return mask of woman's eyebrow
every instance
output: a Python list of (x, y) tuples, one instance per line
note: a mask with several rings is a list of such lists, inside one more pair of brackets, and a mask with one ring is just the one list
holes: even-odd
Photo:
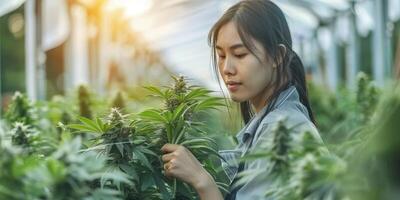
[[(237, 43), (239, 44), (235, 44), (229, 47), (230, 50), (234, 50), (240, 48), (245, 48), (245, 46), (241, 43)], [(217, 45), (216, 44), (216, 49), (220, 50), (224, 50), (223, 49), (221, 46)]]
[(245, 46), (241, 43), (233, 45), (229, 48), (232, 50), (234, 50), (240, 48), (244, 48)]

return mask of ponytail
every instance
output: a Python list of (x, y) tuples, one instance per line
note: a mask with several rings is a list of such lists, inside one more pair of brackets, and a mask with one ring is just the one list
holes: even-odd
[(299, 94), (300, 101), (307, 109), (310, 120), (316, 125), (316, 123), (311, 107), (308, 97), (308, 93), (305, 76), (305, 72), (303, 64), (301, 60), (297, 54), (293, 51), (292, 52), (292, 58), (289, 63), (289, 69), (291, 76), (291, 84), (293, 84)]

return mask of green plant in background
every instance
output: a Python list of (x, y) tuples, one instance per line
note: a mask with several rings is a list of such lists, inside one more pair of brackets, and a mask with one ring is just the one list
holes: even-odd
[(363, 126), (367, 124), (375, 111), (380, 94), (379, 90), (365, 73), (360, 72), (357, 76), (357, 87), (354, 89), (355, 93), (348, 89), (344, 89), (340, 90), (335, 94), (317, 87), (313, 84), (309, 84), (310, 94), (310, 99), (317, 121), (317, 126), (325, 142), (329, 146), (333, 146), (331, 150), (337, 153), (341, 150), (341, 145), (357, 137), (360, 133)]
[(64, 124), (68, 124), (73, 123), (74, 117), (72, 116), (74, 116), (73, 107), (72, 103), (69, 100), (62, 96), (56, 95), (57, 96), (53, 96), (51, 100), (47, 103), (48, 110), (47, 115), (48, 113), (48, 117), (53, 124), (58, 124), (56, 123), (60, 122)]
[(121, 174), (115, 173), (111, 174), (106, 171), (105, 164), (106, 158), (102, 156), (98, 156), (93, 152), (87, 152), (83, 153), (79, 152), (81, 147), (80, 138), (78, 137), (73, 140), (60, 146), (58, 150), (48, 157), (41, 157), (37, 155), (28, 155), (24, 153), (16, 146), (8, 146), (3, 143), (0, 147), (0, 166), (2, 169), (0, 173), (0, 199), (7, 199), (15, 200), (36, 199), (52, 200), (83, 199), (121, 199), (121, 194), (116, 190), (109, 187), (106, 181), (101, 181), (105, 184), (100, 184), (101, 180), (116, 180), (128, 182), (130, 181)]
[(334, 144), (329, 148), (339, 156), (343, 158), (351, 156), (356, 152), (359, 145), (363, 143), (366, 136), (365, 129), (370, 122), (372, 117), (376, 111), (376, 106), (381, 93), (370, 79), (363, 73), (358, 73), (356, 94), (349, 97), (347, 101), (342, 104), (352, 105), (339, 108), (346, 112), (346, 115), (344, 119), (336, 123), (332, 126), (332, 130), (328, 133), (330, 137), (326, 141), (327, 144)]
[(279, 189), (283, 190), (290, 191), (288, 198), (283, 199), (319, 199), (346, 199), (349, 197), (345, 192), (350, 189), (344, 180), (351, 178), (348, 173), (348, 167), (346, 161), (332, 153), (327, 152), (327, 149), (319, 142), (315, 138), (310, 132), (306, 131), (300, 135), (296, 143), (292, 143), (292, 151), (288, 154), (291, 159), (291, 164), (290, 177), (287, 181), (287, 185)]
[(14, 190), (17, 188), (21, 188), (23, 181), (22, 179), (14, 177), (12, 171), (15, 156), (18, 152), (18, 148), (13, 148), (9, 145), (5, 145), (4, 138), (2, 138), (0, 149), (0, 166), (2, 170), (0, 170), (0, 198), (3, 199), (18, 199), (18, 195), (19, 196), (21, 200), (23, 196), (19, 193)]
[[(266, 189), (266, 197), (285, 200), (306, 199), (312, 200), (329, 199), (365, 199), (372, 200), (396, 198), (400, 195), (398, 191), (400, 187), (398, 168), (398, 163), (400, 151), (400, 141), (397, 136), (400, 128), (398, 122), (400, 118), (400, 90), (398, 85), (393, 89), (385, 91), (382, 96), (365, 75), (359, 75), (357, 93), (352, 99), (354, 108), (348, 110), (346, 118), (349, 124), (344, 127), (345, 121), (338, 124), (344, 132), (345, 141), (328, 146), (330, 153), (308, 132), (297, 134), (288, 134), (291, 128), (283, 128), (279, 122), (277, 127), (265, 144), (265, 149), (247, 156), (244, 160), (265, 159), (269, 163), (265, 170), (251, 171), (246, 171), (241, 174), (242, 178), (241, 183), (246, 182), (246, 178), (262, 177), (270, 183)], [(382, 97), (378, 104), (378, 95)]]
[(24, 124), (20, 122), (16, 122), (13, 126), (14, 127), (11, 131), (12, 143), (14, 145), (19, 146), (25, 149), (29, 152), (30, 152), (34, 149), (32, 148), (36, 139), (37, 142), (38, 133), (37, 131)]
[(359, 73), (357, 79), (357, 89), (356, 100), (358, 108), (358, 112), (360, 113), (360, 117), (361, 123), (366, 123), (371, 117), (375, 110), (378, 101), (379, 93), (378, 89), (369, 78), (365, 73)]
[[(218, 107), (224, 105), (219, 97), (211, 97), (211, 91), (195, 86), (189, 86), (184, 77), (177, 77), (172, 86), (161, 88), (150, 86), (146, 88), (162, 106), (127, 115), (114, 107), (107, 115), (102, 109), (108, 109), (110, 101), (99, 101), (92, 106), (91, 119), (81, 116), (76, 118), (77, 109), (67, 109), (77, 105), (74, 98), (55, 97), (51, 102), (37, 102), (33, 105), (25, 96), (17, 93), (7, 112), (6, 125), (1, 127), (0, 150), (0, 199), (131, 199), (135, 200), (178, 199), (197, 199), (195, 192), (185, 183), (168, 179), (164, 176), (160, 148), (168, 142), (183, 145), (193, 153), (218, 183), (221, 190), (226, 189), (225, 178), (219, 170), (219, 157), (209, 157), (217, 154), (217, 145), (210, 133), (215, 130), (208, 127), (213, 120), (210, 116), (210, 111), (217, 112)], [(283, 119), (279, 122), (260, 152), (250, 155), (246, 159), (264, 159), (269, 161), (265, 169), (241, 173), (245, 182), (246, 175), (264, 179), (270, 183), (265, 196), (276, 199), (365, 199), (369, 200), (386, 199), (398, 195), (398, 167), (397, 163), (400, 143), (397, 139), (400, 102), (400, 92), (398, 88), (381, 93), (365, 75), (359, 75), (357, 93), (353, 94), (345, 90), (335, 97), (316, 87), (309, 92), (319, 104), (314, 106), (317, 118), (320, 119), (318, 112), (323, 111), (325, 132), (321, 132), (330, 153), (308, 132), (292, 134), (293, 127), (286, 127)], [(127, 103), (116, 95), (115, 105)], [(82, 141), (78, 135), (70, 133), (75, 131), (86, 135)], [(382, 98), (377, 106), (378, 98)]]
[(92, 118), (91, 101), (91, 99), (89, 91), (87, 87), (83, 85), (80, 85), (78, 89), (78, 96), (79, 112), (80, 116), (82, 116), (88, 118)]
[(121, 110), (125, 108), (126, 106), (125, 99), (122, 92), (120, 91), (119, 90), (113, 99), (111, 105), (112, 108), (117, 108)]
[(114, 172), (111, 173), (107, 171), (106, 161), (109, 159), (105, 156), (98, 155), (94, 152), (90, 151), (81, 152), (81, 140), (79, 136), (70, 142), (63, 145), (55, 152), (51, 156), (47, 161), (48, 168), (50, 169), (54, 176), (58, 177), (58, 181), (52, 186), (48, 199), (122, 199), (122, 193), (110, 186), (109, 182), (123, 182), (128, 184), (132, 184), (125, 174)]
[(53, 126), (46, 117), (42, 114), (43, 106), (40, 105), (40, 101), (34, 104), (24, 95), (17, 91), (14, 95), (6, 113), (5, 114), (5, 122), (4, 127), (6, 131), (7, 129), (5, 136), (12, 137), (13, 144), (22, 147), (24, 151), (32, 153), (34, 151), (41, 154), (50, 154), (54, 150), (57, 145), (56, 135), (51, 131), (55, 130)]
[(37, 121), (36, 120), (37, 116), (35, 114), (35, 107), (34, 107), (32, 102), (23, 94), (19, 92), (15, 92), (15, 93), (9, 106), (5, 114), (5, 119), (11, 124), (15, 122), (21, 122), (27, 125), (30, 125)]
[[(309, 100), (316, 118), (318, 130), (323, 133), (321, 137), (328, 138), (329, 136), (329, 132), (332, 128), (332, 124), (335, 124), (339, 122), (343, 121), (346, 115), (345, 109), (342, 109), (341, 105), (336, 94), (311, 82), (308, 82)], [(341, 101), (345, 101), (348, 100), (347, 96), (341, 94)]]
[(400, 184), (399, 180), (400, 176), (398, 170), (400, 166), (399, 164), (400, 156), (400, 140), (398, 136), (400, 128), (399, 120), (400, 118), (400, 85), (387, 88), (382, 95), (382, 97), (377, 106), (376, 111), (369, 124), (365, 127), (363, 137), (363, 142), (359, 142), (356, 154), (351, 160), (356, 163), (357, 175), (364, 178), (363, 180), (369, 183), (364, 185), (364, 195), (357, 199), (379, 200), (380, 199), (396, 199), (400, 194), (399, 192)]
[(127, 118), (127, 115), (123, 115), (117, 108), (112, 108), (110, 114), (104, 119), (98, 118), (92, 120), (82, 117), (78, 117), (82, 124), (72, 124), (67, 126), (81, 132), (92, 133), (94, 137), (91, 140), (95, 142), (86, 150), (91, 151), (97, 151), (98, 153), (109, 157), (107, 164), (109, 172), (124, 174), (133, 184), (128, 184), (124, 182), (115, 181), (111, 183), (114, 187), (121, 191), (124, 199), (162, 199), (162, 195), (169, 196), (162, 181), (162, 174), (154, 170), (152, 162), (160, 163), (157, 155), (151, 150), (150, 143), (150, 135), (145, 136), (140, 133), (146, 130), (137, 125), (135, 121)]
[[(211, 91), (195, 86), (188, 86), (184, 77), (175, 78), (175, 85), (162, 90), (155, 87), (146, 87), (148, 91), (159, 97), (156, 102), (163, 101), (164, 108), (158, 109), (148, 109), (136, 115), (123, 115), (119, 109), (112, 109), (108, 117), (101, 118), (96, 116), (103, 116), (103, 109), (108, 107), (107, 101), (97, 101), (93, 105), (87, 88), (79, 87), (79, 98), (55, 96), (51, 102), (39, 101), (33, 104), (22, 94), (17, 93), (6, 116), (12, 119), (6, 122), (11, 128), (2, 125), (1, 143), (9, 143), (15, 151), (8, 151), (10, 156), (2, 156), (12, 164), (0, 166), (6, 173), (1, 175), (0, 186), (0, 199), (45, 199), (111, 199), (115, 197), (126, 199), (150, 199), (197, 199), (196, 194), (188, 185), (182, 182), (174, 183), (163, 175), (163, 163), (161, 159), (161, 147), (166, 143), (174, 143), (184, 145), (197, 156), (204, 166), (216, 180), (221, 180), (222, 172), (218, 171), (218, 157), (210, 158), (210, 155), (217, 155), (217, 146), (206, 130), (205, 119), (210, 120), (208, 111), (223, 105), (219, 98), (210, 96)], [(83, 148), (75, 138), (80, 137), (72, 132), (84, 133)], [(126, 104), (119, 94), (113, 103), (121, 105)], [(95, 157), (88, 154), (97, 154), (99, 161), (104, 160), (104, 164), (96, 164)], [(99, 171), (91, 171), (86, 164), (91, 164)], [(89, 112), (92, 119), (83, 116), (75, 117), (80, 113), (87, 116)], [(223, 189), (227, 185), (219, 181), (218, 185)], [(75, 105), (80, 105), (79, 109), (75, 109)], [(16, 192), (17, 187), (21, 190)], [(79, 103), (74, 102), (78, 99)]]
[(270, 137), (261, 143), (261, 150), (248, 155), (244, 157), (243, 161), (260, 159), (267, 163), (265, 169), (247, 170), (239, 174), (240, 180), (236, 183), (240, 185), (247, 182), (251, 179), (257, 179), (262, 182), (269, 182), (265, 189), (265, 197), (269, 199), (286, 200), (306, 199), (313, 200), (345, 199), (342, 195), (340, 178), (345, 174), (346, 170), (345, 162), (332, 154), (328, 153), (323, 145), (311, 132), (293, 133), (294, 129), (301, 124), (288, 127), (284, 118), (276, 123), (271, 133)]

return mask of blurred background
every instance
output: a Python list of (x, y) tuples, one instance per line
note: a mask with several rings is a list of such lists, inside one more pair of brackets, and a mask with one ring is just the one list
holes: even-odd
[[(18, 90), (27, 93), (29, 98), (36, 100), (45, 100), (57, 94), (64, 94), (69, 90), (81, 84), (85, 84), (101, 95), (106, 95), (117, 89), (150, 83), (155, 85), (164, 84), (170, 79), (169, 74), (183, 74), (199, 84), (214, 90), (221, 90), (211, 71), (210, 58), (210, 49), (207, 42), (207, 34), (212, 25), (230, 5), (234, 4), (238, 0), (54, 0), (0, 0), (0, 39), (1, 101), (4, 108), (14, 91)], [(400, 71), (400, 1), (396, 0), (275, 0), (287, 16), (293, 36), (295, 49), (302, 58), (306, 68), (308, 78), (318, 85), (333, 91), (340, 87), (354, 88), (357, 71), (362, 71), (371, 77), (377, 85), (382, 86), (388, 81), (399, 77)]]

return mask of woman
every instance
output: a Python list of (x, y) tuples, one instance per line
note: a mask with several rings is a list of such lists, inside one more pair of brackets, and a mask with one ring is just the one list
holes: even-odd
[[(287, 126), (302, 124), (293, 129), (293, 134), (307, 130), (313, 133), (316, 138), (321, 141), (315, 126), (315, 122), (310, 105), (308, 101), (304, 69), (299, 57), (292, 49), (292, 40), (288, 25), (282, 11), (272, 2), (268, 0), (243, 0), (228, 9), (212, 28), (209, 34), (209, 41), (212, 48), (213, 63), (216, 75), (220, 74), (229, 91), (232, 100), (240, 103), (241, 113), (246, 126), (237, 134), (239, 145), (235, 150), (221, 151), (221, 155), (227, 160), (234, 161), (245, 155), (258, 150), (262, 141), (267, 140), (272, 129), (281, 117), (285, 117)], [(179, 145), (166, 144), (162, 149), (163, 154), (164, 168), (167, 176), (177, 178), (191, 185), (203, 200), (212, 200), (223, 199), (222, 195), (218, 189), (216, 183), (189, 150)], [(254, 200), (262, 199), (268, 184), (265, 180), (254, 177), (244, 184), (230, 188), (230, 192), (224, 199)], [(225, 172), (231, 180), (231, 186), (239, 179), (235, 176), (241, 171), (255, 169), (263, 169), (268, 163), (263, 158), (236, 165), (232, 162), (224, 163)]]

